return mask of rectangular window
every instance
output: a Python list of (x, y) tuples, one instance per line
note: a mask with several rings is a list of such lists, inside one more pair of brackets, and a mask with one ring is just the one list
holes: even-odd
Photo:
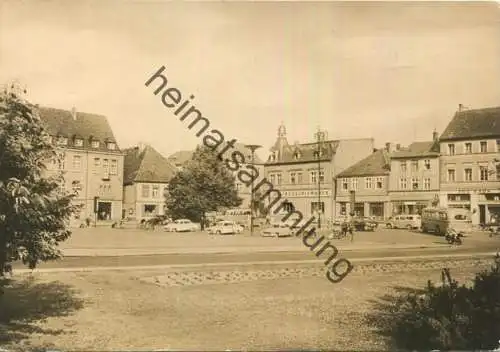
[(92, 140), (91, 145), (92, 148), (99, 148), (99, 143), (100, 145), (99, 141), (95, 140)]
[(406, 173), (407, 169), (407, 166), (406, 161), (402, 161), (401, 163), (400, 161), (400, 165), (401, 173), (404, 173), (402, 174)]
[(414, 172), (418, 172), (418, 160), (414, 160), (413, 162), (412, 160), (412, 171)]
[(358, 187), (358, 182), (357, 178), (351, 178), (351, 190), (355, 190), (356, 191)]
[(303, 182), (302, 177), (302, 172), (298, 172), (297, 175), (297, 183), (300, 184)]
[(97, 169), (101, 166), (101, 163), (100, 158), (94, 158), (94, 168)]
[(115, 150), (116, 148), (116, 144), (112, 142), (108, 142), (107, 145), (107, 149), (110, 150)]
[(448, 144), (448, 154), (451, 155), (455, 155), (455, 145), (453, 144)]
[(464, 181), (472, 181), (472, 169), (470, 168), (465, 168), (464, 171)]
[(81, 168), (81, 156), (77, 155), (74, 155), (73, 158), (72, 163), (73, 169), (78, 170)]
[(76, 138), (74, 142), (76, 147), (82, 147), (83, 145), (83, 139), (79, 138)]
[(273, 174), (269, 174), (269, 179), (270, 183), (274, 185), (275, 183), (275, 175)]
[(483, 181), (488, 181), (488, 177), (489, 171), (487, 167), (485, 166), (480, 166), (480, 180)]
[(407, 179), (405, 178), (400, 178), (400, 189), (404, 190), (407, 189)]
[(340, 215), (346, 215), (347, 213), (347, 203), (345, 202), (341, 202), (340, 205)]
[(143, 184), (142, 187), (142, 197), (144, 198), (148, 198), (150, 195), (150, 186), (146, 184)]
[(471, 154), (472, 152), (472, 143), (468, 142), (470, 143), (465, 143), (465, 153), (467, 154)]
[(447, 174), (448, 179), (447, 177), (448, 182), (455, 182), (455, 170), (453, 169), (448, 169)]
[(376, 188), (378, 189), (382, 189), (383, 187), (384, 180), (383, 177), (377, 177), (376, 182)]
[(105, 175), (109, 175), (109, 160), (107, 159), (103, 159), (103, 170)]
[(480, 152), (482, 153), (486, 153), (487, 151), (487, 142), (485, 141), (481, 141), (480, 144)]
[(58, 144), (60, 145), (64, 145), (64, 146), (68, 144), (68, 138), (66, 137), (59, 137), (58, 140)]
[(418, 190), (419, 188), (419, 179), (414, 177), (413, 179), (412, 177), (412, 189), (414, 190)]
[(290, 182), (291, 184), (295, 184), (296, 182), (296, 173), (292, 172), (291, 174), (290, 172)]
[(159, 196), (159, 187), (158, 185), (154, 185), (152, 188), (152, 197), (154, 198), (158, 198)]
[(310, 174), (310, 183), (314, 183), (313, 184), (317, 183), (317, 176), (316, 171), (311, 171)]
[(281, 174), (277, 174), (277, 184), (281, 184), (282, 175)]
[(324, 183), (324, 171), (319, 171), (319, 181), (320, 183)]
[(118, 167), (117, 160), (113, 160), (115, 159), (111, 160), (111, 168), (110, 173), (113, 175), (117, 175), (118, 173)]
[(349, 186), (348, 179), (344, 178), (342, 180), (342, 189), (346, 191), (348, 190)]
[(58, 158), (57, 163), (58, 161), (58, 166), (60, 170), (64, 170), (65, 168), (65, 153), (58, 153), (57, 158)]
[(372, 189), (373, 187), (373, 179), (370, 177), (365, 177), (365, 189)]
[(424, 163), (425, 169), (430, 170), (431, 168), (431, 163), (429, 159), (426, 159), (425, 161), (424, 159)]
[(497, 147), (497, 152), (500, 153), (500, 139), (496, 141)]
[(425, 178), (424, 181), (424, 189), (426, 190), (430, 190), (431, 186), (431, 182), (430, 178)]

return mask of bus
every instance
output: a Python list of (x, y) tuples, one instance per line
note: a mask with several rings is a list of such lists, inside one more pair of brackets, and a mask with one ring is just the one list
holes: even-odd
[(422, 209), (421, 222), (421, 226), (422, 232), (427, 233), (431, 232), (438, 235), (442, 235), (446, 234), (447, 230), (451, 228), (459, 232), (466, 234), (472, 232), (471, 212), (468, 209), (458, 208), (431, 207)]

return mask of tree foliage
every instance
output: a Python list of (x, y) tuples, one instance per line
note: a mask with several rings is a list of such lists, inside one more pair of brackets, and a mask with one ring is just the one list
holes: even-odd
[(38, 109), (27, 101), (12, 88), (0, 93), (0, 277), (4, 272), (6, 263), (19, 260), (33, 269), (40, 262), (59, 258), (61, 254), (57, 247), (59, 242), (66, 240), (70, 235), (67, 225), (70, 216), (77, 208), (71, 204), (72, 195), (61, 193), (62, 172), (50, 174), (44, 165), (57, 158), (57, 152), (50, 142), (49, 137), (38, 114)]
[(215, 211), (223, 207), (235, 207), (241, 205), (242, 199), (238, 197), (235, 182), (235, 178), (218, 157), (216, 152), (205, 146), (198, 146), (192, 158), (181, 171), (178, 172), (169, 183), (169, 185), (166, 203), (169, 215), (173, 218), (186, 218), (196, 222), (200, 222), (204, 213), (211, 211)]
[(371, 322), (378, 325), (382, 333), (390, 337), (392, 344), (391, 349), (418, 350), (491, 350), (497, 348), (500, 338), (500, 258), (497, 253), (494, 264), (490, 270), (486, 270), (477, 274), (471, 286), (461, 285), (455, 280), (451, 278), (447, 269), (443, 271), (443, 285), (437, 286), (430, 281), (426, 288), (418, 292), (412, 292), (386, 299), (389, 303), (381, 305), (378, 312), (371, 316)]

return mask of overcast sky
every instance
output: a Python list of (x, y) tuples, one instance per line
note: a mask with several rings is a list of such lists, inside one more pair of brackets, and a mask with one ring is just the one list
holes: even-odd
[(265, 157), (276, 136), (279, 123), (284, 122), (289, 142), (309, 142), (318, 125), (329, 132), (329, 138), (372, 137), (379, 146), (388, 141), (407, 144), (414, 140), (430, 140), (434, 127), (441, 133), (460, 103), (475, 108), (500, 105), (500, 10), (496, 3), (352, 3), (277, 2), (273, 3), (77, 1), (16, 1), (0, 0), (0, 82), (18, 81), (27, 86), (30, 100), (41, 105), (104, 114), (108, 117), (121, 148), (145, 140), (167, 156), (180, 149), (192, 149), (199, 140), (143, 84), (160, 66), (166, 65), (170, 86), (177, 87), (184, 95), (195, 94), (194, 104), (227, 139), (235, 138), (244, 143), (257, 143), (265, 147), (260, 154)]

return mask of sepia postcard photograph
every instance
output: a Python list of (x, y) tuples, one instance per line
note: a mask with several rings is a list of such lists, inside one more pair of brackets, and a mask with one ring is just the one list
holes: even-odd
[(38, 351), (500, 351), (500, 1), (244, 1), (90, 0), (0, 0), (0, 352)]

